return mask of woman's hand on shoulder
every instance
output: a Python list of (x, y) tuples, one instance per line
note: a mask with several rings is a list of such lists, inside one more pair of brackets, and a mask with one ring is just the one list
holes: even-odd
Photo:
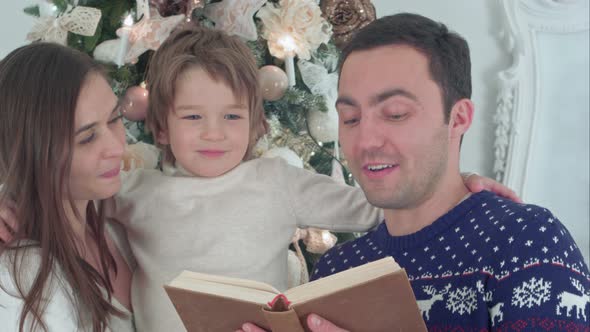
[(476, 193), (485, 190), (492, 192), (499, 196), (509, 199), (518, 203), (522, 203), (522, 201), (516, 194), (513, 190), (499, 182), (493, 179), (479, 175), (480, 174), (469, 172), (461, 173), (462, 178), (465, 185), (471, 193)]

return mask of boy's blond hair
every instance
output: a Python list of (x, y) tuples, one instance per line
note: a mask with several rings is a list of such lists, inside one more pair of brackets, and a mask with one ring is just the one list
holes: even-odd
[[(248, 148), (244, 159), (250, 159), (252, 155), (252, 149), (258, 138), (267, 133), (268, 127), (264, 114), (262, 94), (258, 82), (258, 68), (254, 57), (251, 51), (238, 37), (230, 36), (221, 31), (194, 26), (189, 26), (181, 29), (171, 34), (155, 53), (150, 61), (147, 76), (147, 86), (149, 93), (149, 105), (146, 120), (147, 127), (155, 137), (168, 129), (167, 120), (169, 112), (173, 111), (176, 85), (180, 77), (188, 70), (196, 68), (203, 69), (213, 80), (220, 80), (228, 86), (239, 100), (247, 100), (250, 114), (250, 131)], [(173, 163), (175, 159), (169, 145), (162, 146), (159, 142), (155, 143), (164, 150), (164, 161)], [(200, 92), (195, 89), (195, 94)]]

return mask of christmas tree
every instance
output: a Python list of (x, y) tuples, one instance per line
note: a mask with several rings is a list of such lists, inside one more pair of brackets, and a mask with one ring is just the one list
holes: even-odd
[[(147, 107), (147, 92), (143, 86), (146, 69), (151, 55), (174, 29), (184, 24), (196, 24), (225, 31), (242, 38), (252, 50), (260, 68), (259, 77), (265, 100), (264, 105), (271, 132), (259, 141), (255, 153), (259, 156), (279, 156), (285, 158), (289, 163), (335, 177), (350, 184), (352, 179), (340, 159), (337, 140), (337, 117), (334, 105), (337, 94), (337, 65), (340, 47), (351, 37), (352, 33), (375, 18), (375, 9), (369, 0), (323, 0), (319, 4), (313, 0), (225, 0), (221, 1), (187, 0), (41, 0), (38, 5), (23, 9), (26, 13), (40, 17), (27, 38), (32, 41), (43, 40), (64, 44), (89, 54), (106, 66), (115, 93), (124, 99), (130, 111), (126, 116), (127, 137), (130, 144), (138, 142), (153, 143), (153, 138), (145, 129), (143, 121)], [(305, 238), (310, 247), (306, 252), (308, 267), (315, 259), (307, 251), (319, 253), (326, 249), (324, 244), (331, 242), (325, 233), (298, 232), (299, 238)], [(351, 237), (344, 235), (339, 240)]]

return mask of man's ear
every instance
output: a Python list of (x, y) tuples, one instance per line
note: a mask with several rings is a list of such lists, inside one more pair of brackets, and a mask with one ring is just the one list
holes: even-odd
[(449, 123), (449, 138), (460, 138), (464, 134), (465, 134), (472, 124), (474, 111), (474, 107), (473, 102), (469, 99), (465, 98), (456, 102), (453, 107), (450, 114)]
[(159, 144), (164, 145), (168, 145), (169, 143), (168, 135), (167, 131), (163, 130), (159, 130), (156, 136), (156, 139)]

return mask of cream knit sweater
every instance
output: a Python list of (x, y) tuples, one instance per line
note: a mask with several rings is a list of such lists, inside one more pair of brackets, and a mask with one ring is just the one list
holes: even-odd
[[(76, 315), (77, 309), (73, 302), (75, 291), (65, 280), (59, 266), (55, 266), (52, 274), (44, 290), (45, 310), (42, 318), (47, 327), (49, 332), (93, 332), (92, 324)], [(24, 302), (17, 290), (15, 281), (16, 275), (11, 262), (11, 255), (15, 255), (15, 251), (6, 251), (0, 257), (0, 332), (12, 332), (17, 331)], [(30, 288), (37, 275), (41, 262), (41, 250), (36, 247), (18, 250), (26, 250), (18, 277), (26, 289)], [(106, 332), (134, 332), (133, 315), (112, 296), (111, 303), (124, 313), (124, 317), (110, 316)], [(107, 224), (107, 231), (132, 269), (134, 265), (133, 259), (129, 255), (123, 230), (117, 224)], [(31, 322), (30, 315), (25, 324), (25, 331), (30, 331)], [(43, 331), (38, 328), (34, 331)]]
[(137, 331), (183, 331), (184, 327), (162, 286), (185, 270), (264, 281), (283, 291), (287, 285), (287, 249), (296, 228), (315, 227), (337, 231), (366, 231), (381, 222), (381, 211), (369, 205), (361, 189), (338, 183), (328, 176), (320, 175), (288, 165), (283, 160), (262, 158), (245, 162), (226, 174), (215, 178), (191, 177), (181, 169), (166, 168), (162, 171), (137, 169), (126, 176), (122, 190), (115, 197), (112, 215), (125, 224), (131, 249), (137, 262), (132, 284), (132, 297)]

